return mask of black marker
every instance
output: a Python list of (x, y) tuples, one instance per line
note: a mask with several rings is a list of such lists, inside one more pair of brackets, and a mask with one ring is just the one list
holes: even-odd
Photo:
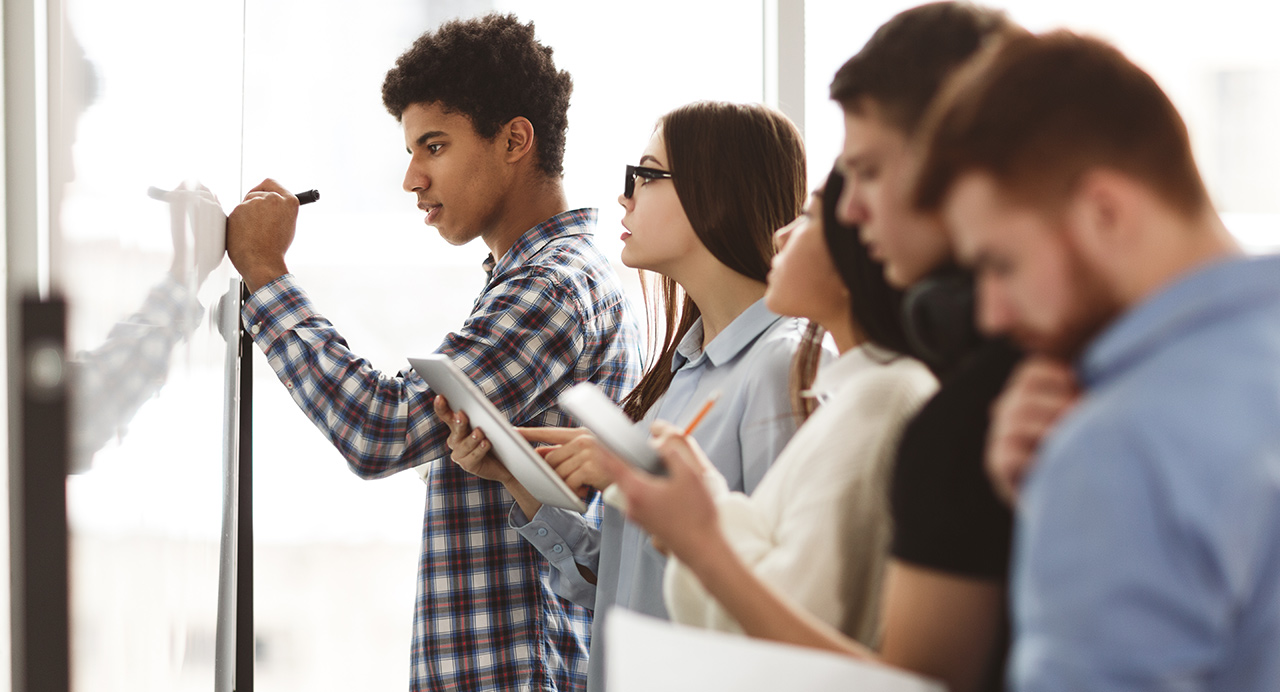
[[(318, 201), (320, 194), (318, 190), (312, 189), (294, 195), (298, 200), (300, 205), (303, 205)], [(166, 201), (173, 191), (167, 191), (153, 186), (148, 188), (148, 195), (154, 199)]]

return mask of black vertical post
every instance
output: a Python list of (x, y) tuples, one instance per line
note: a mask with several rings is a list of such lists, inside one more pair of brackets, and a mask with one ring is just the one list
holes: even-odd
[(14, 432), (18, 438), (11, 447), (17, 454), (10, 459), (10, 519), (12, 682), (13, 692), (70, 692), (68, 538), (66, 487), (69, 447), (68, 374), (65, 353), (66, 301), (25, 298), (19, 306), (19, 348), (10, 368), (11, 377), (20, 380), (9, 390), (18, 392), (19, 421)]
[[(238, 500), (236, 593), (236, 647), (235, 692), (253, 692), (256, 637), (254, 632), (252, 486), (252, 383), (253, 341), (238, 318), (240, 336), (238, 344), (240, 365), (239, 397)], [(237, 314), (250, 295), (247, 288), (242, 282)]]

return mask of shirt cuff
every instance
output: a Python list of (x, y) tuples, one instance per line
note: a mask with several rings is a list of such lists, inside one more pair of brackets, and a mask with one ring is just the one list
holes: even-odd
[(265, 285), (253, 293), (242, 308), (241, 315), (244, 326), (258, 346), (265, 350), (283, 335), (305, 321), (319, 316), (306, 293), (295, 282), (292, 274), (285, 274)]
[(508, 516), (508, 525), (534, 547), (555, 569), (551, 576), (551, 584), (554, 591), (564, 598), (588, 608), (595, 608), (595, 585), (587, 581), (578, 568), (579, 564), (593, 573), (598, 573), (600, 532), (589, 525), (583, 516), (568, 510), (544, 506), (530, 520), (517, 503), (513, 504)]
[[(598, 561), (598, 532), (592, 531), (582, 516), (576, 513), (543, 505), (532, 519), (528, 518), (518, 504), (513, 504), (508, 517), (508, 524), (551, 561), (555, 561), (567, 555), (581, 557), (592, 562)], [(579, 559), (581, 564), (594, 570), (594, 566)]]

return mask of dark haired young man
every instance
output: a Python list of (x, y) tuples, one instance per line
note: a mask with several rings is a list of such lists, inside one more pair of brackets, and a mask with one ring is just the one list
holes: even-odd
[[(1020, 354), (1003, 341), (980, 342), (963, 329), (942, 332), (930, 341), (919, 319), (908, 321), (920, 353), (940, 377), (940, 389), (905, 428), (895, 464), (891, 492), (894, 532), (884, 594), (882, 656), (886, 661), (941, 679), (954, 691), (1001, 689), (1008, 638), (1005, 598), (1013, 518), (989, 484), (983, 465), (990, 407)], [(907, 306), (937, 305), (930, 314), (941, 324), (972, 325), (970, 293), (957, 269), (948, 236), (936, 218), (913, 211), (907, 192), (914, 159), (910, 145), (930, 105), (948, 78), (986, 45), (1022, 32), (1001, 13), (965, 3), (941, 2), (909, 9), (890, 20), (835, 74), (830, 93), (844, 111), (845, 141), (837, 166), (848, 180), (837, 207), (841, 220), (857, 226), (873, 257), (883, 260), (888, 281), (907, 290)]]
[(1110, 45), (1064, 32), (1013, 40), (950, 88), (931, 121), (914, 195), (919, 209), (942, 212), (962, 259), (977, 272), (980, 323), (987, 332), (1009, 334), (1029, 349), (1071, 362), (1084, 394), (1047, 437), (1020, 496), (1012, 601), (1016, 635), (1008, 679), (1019, 690), (1164, 690), (1258, 692), (1280, 689), (1280, 321), (1280, 258), (1244, 258), (1215, 211), (1196, 167), (1184, 123), (1156, 82)]
[[(572, 86), (568, 73), (555, 69), (550, 50), (535, 39), (532, 25), (493, 13), (479, 19), (449, 22), (419, 38), (388, 74), (382, 90), (386, 107), (403, 125), (410, 161), (403, 185), (441, 236), (454, 245), (481, 238), (492, 253), (483, 265), (489, 280), (467, 320), (436, 349), (453, 358), (515, 425), (567, 425), (569, 419), (553, 406), (560, 393), (577, 382), (594, 381), (619, 401), (639, 378), (641, 362), (638, 329), (610, 264), (593, 245), (594, 209), (567, 210), (561, 179), (567, 107)], [(553, 593), (560, 570), (551, 569), (538, 550), (554, 556), (553, 545), (535, 547), (507, 526), (512, 499), (501, 483), (476, 477), (448, 461), (434, 464), (429, 476), (412, 650), (411, 690), (578, 690), (585, 684), (590, 613)], [(410, 370), (386, 378), (353, 354), (288, 273), (284, 257), (293, 235), (298, 202), (270, 179), (251, 191), (228, 219), (228, 253), (254, 295), (243, 310), (243, 320), (300, 407), (346, 457), (354, 473), (372, 479), (448, 456), (451, 428), (466, 424), (445, 413), (423, 380)]]

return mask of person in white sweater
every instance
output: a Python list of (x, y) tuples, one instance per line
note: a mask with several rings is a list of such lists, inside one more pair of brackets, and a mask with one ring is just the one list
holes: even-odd
[[(803, 215), (777, 233), (780, 249), (768, 279), (767, 305), (777, 313), (809, 318), (831, 336), (841, 356), (820, 369), (811, 387), (802, 393), (798, 415), (811, 414), (750, 496), (729, 490), (718, 473), (707, 467), (703, 484), (683, 491), (703, 494), (702, 502), (685, 502), (673, 494), (660, 510), (632, 516), (666, 546), (688, 545), (668, 532), (685, 532), (705, 519), (698, 510), (713, 500), (721, 538), (706, 549), (730, 550), (754, 576), (821, 620), (868, 646), (875, 646), (878, 630), (879, 594), (891, 536), (888, 491), (892, 460), (902, 426), (936, 388), (936, 379), (922, 363), (899, 353), (907, 348), (899, 319), (901, 295), (885, 283), (880, 266), (867, 255), (854, 230), (836, 223), (830, 211), (844, 181), (834, 172), (824, 191), (815, 193)], [(676, 550), (665, 571), (664, 594), (668, 611), (674, 621), (727, 631), (742, 631), (739, 624), (689, 566), (706, 563), (706, 552), (692, 559)], [(820, 329), (810, 340), (815, 346), (821, 339)]]

